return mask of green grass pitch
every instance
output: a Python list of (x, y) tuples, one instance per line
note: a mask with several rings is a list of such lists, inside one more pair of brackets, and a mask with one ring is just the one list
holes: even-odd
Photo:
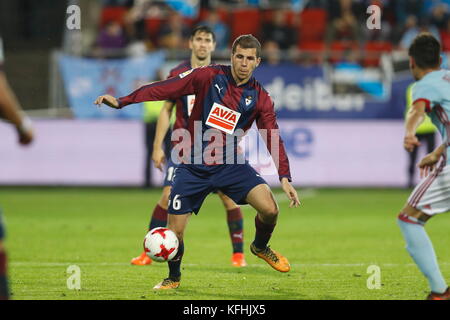
[[(168, 292), (155, 292), (151, 288), (168, 274), (166, 264), (154, 263), (150, 266), (131, 266), (129, 262), (131, 258), (141, 253), (143, 239), (151, 212), (160, 195), (160, 190), (71, 188), (0, 188), (0, 199), (8, 229), (6, 244), (9, 256), (9, 276), (14, 299), (134, 299), (138, 300), (173, 299), (185, 300), (210, 299), (226, 300), (231, 299), (269, 300), (338, 299), (424, 299), (428, 290), (427, 283), (406, 252), (400, 231), (396, 224), (396, 216), (409, 194), (409, 190), (389, 189), (334, 189), (298, 190), (303, 203), (300, 208), (290, 210), (280, 189), (273, 191), (279, 201), (281, 212), (270, 245), (290, 259), (292, 270), (286, 274), (278, 273), (250, 253), (249, 245), (254, 235), (254, 210), (243, 205), (245, 224), (245, 253), (249, 267), (236, 269), (230, 264), (231, 250), (224, 210), (217, 195), (209, 195), (198, 216), (191, 217), (185, 236), (186, 251), (183, 260), (181, 288)], [(450, 281), (450, 248), (449, 243), (450, 215), (444, 214), (428, 221), (427, 230), (434, 243), (444, 277)], [(81, 290), (68, 290), (67, 281), (70, 276), (66, 269), (73, 264), (81, 269)], [(369, 289), (367, 283), (372, 274), (367, 272), (371, 264), (380, 267), (381, 285), (379, 289)]]

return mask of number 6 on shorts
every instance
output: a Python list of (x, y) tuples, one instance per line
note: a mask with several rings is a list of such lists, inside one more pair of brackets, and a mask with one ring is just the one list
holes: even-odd
[(172, 204), (172, 208), (175, 210), (180, 210), (181, 208), (181, 200), (179, 199), (180, 195), (178, 193), (174, 198)]

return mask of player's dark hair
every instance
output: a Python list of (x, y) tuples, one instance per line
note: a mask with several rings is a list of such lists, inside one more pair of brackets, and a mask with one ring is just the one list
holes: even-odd
[(250, 49), (255, 48), (256, 50), (256, 55), (258, 59), (261, 55), (261, 45), (258, 39), (252, 35), (250, 34), (245, 34), (247, 35), (242, 35), (236, 38), (233, 43), (232, 48), (232, 54), (234, 54), (236, 50), (237, 46), (239, 46), (244, 49)]
[(216, 37), (214, 31), (209, 27), (205, 25), (198, 25), (200, 26), (196, 26), (193, 30), (192, 28), (191, 35), (191, 39), (193, 39), (196, 34), (199, 33), (203, 32), (204, 33), (211, 34), (213, 39), (213, 42), (216, 42)]
[(414, 60), (417, 66), (423, 69), (431, 68), (435, 68), (439, 67), (440, 63), (440, 57), (441, 47), (439, 42), (432, 34), (428, 33), (420, 33), (414, 40), (412, 44), (410, 45), (408, 53)]

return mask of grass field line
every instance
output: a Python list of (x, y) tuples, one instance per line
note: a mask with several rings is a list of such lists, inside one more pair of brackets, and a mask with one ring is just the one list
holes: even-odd
[[(22, 262), (16, 261), (18, 262), (10, 262), (9, 265), (12, 266), (47, 267), (57, 267), (74, 265), (81, 266), (130, 266), (130, 263), (122, 262), (82, 262), (78, 263), (74, 262)], [(372, 263), (355, 263), (343, 264), (324, 263), (320, 264), (291, 264), (292, 267), (361, 267), (365, 266), (376, 265), (380, 267), (405, 267), (416, 266), (412, 263), (398, 264), (400, 263), (384, 263), (380, 264)], [(215, 264), (201, 263), (197, 264), (193, 263), (184, 263), (183, 266), (192, 267), (210, 267), (229, 266), (226, 264)], [(267, 265), (263, 264), (249, 264), (248, 267), (267, 267)], [(441, 262), (440, 265), (450, 265), (450, 262)], [(131, 266), (136, 268), (138, 266)]]

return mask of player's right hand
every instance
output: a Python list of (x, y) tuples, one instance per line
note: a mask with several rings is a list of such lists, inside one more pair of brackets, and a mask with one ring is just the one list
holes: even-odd
[(26, 117), (22, 119), (22, 124), (16, 127), (19, 140), (20, 145), (26, 145), (30, 144), (33, 140), (34, 139), (34, 135), (32, 125), (30, 120)]
[(161, 171), (163, 171), (163, 164), (166, 162), (164, 150), (163, 149), (159, 147), (160, 148), (154, 148), (152, 155), (152, 159), (154, 163), (155, 168), (157, 168)]
[(415, 135), (405, 135), (404, 140), (404, 147), (408, 152), (412, 152), (413, 151), (415, 147), (419, 147), (421, 145), (418, 139)]
[(282, 188), (288, 197), (289, 201), (290, 199), (290, 204), (289, 206), (290, 208), (295, 207), (295, 208), (299, 206), (300, 205), (300, 201), (297, 192), (293, 186), (292, 186), (287, 178), (282, 178), (281, 181)]
[(432, 152), (428, 154), (419, 162), (418, 166), (420, 169), (420, 178), (424, 178), (428, 176), (428, 174), (432, 172), (434, 169), (436, 164), (439, 160), (440, 157), (433, 152)]
[(119, 109), (119, 104), (118, 100), (114, 97), (110, 95), (101, 95), (95, 100), (94, 104), (98, 105), (100, 107), (102, 104), (103, 103), (107, 105), (112, 108)]
[(32, 130), (29, 130), (25, 132), (19, 132), (19, 143), (23, 145), (27, 145), (31, 143), (33, 140), (34, 135)]

